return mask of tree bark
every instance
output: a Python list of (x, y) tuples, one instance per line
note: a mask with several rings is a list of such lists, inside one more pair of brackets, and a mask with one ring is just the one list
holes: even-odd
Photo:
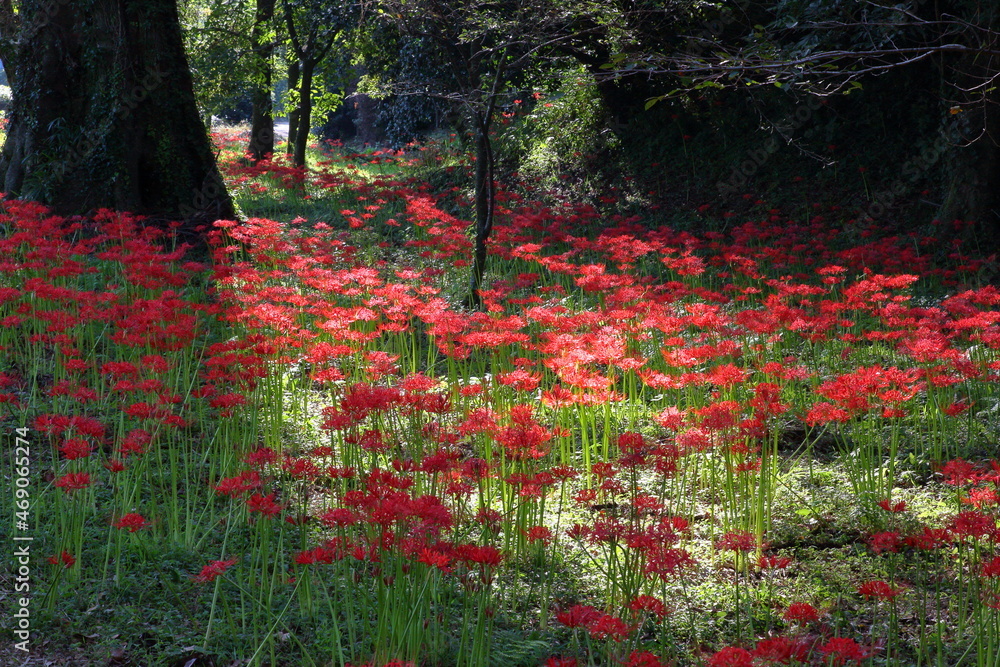
[(293, 163), (295, 167), (302, 168), (306, 167), (306, 150), (311, 127), (312, 99), (312, 87), (313, 73), (317, 62), (308, 57), (301, 65), (301, 82), (299, 90), (299, 100), (297, 118), (297, 127), (294, 144)]
[[(299, 102), (296, 102), (295, 106), (286, 111), (289, 124), (289, 129), (286, 147), (286, 154), (292, 156), (294, 152), (294, 148), (297, 139), (299, 111)], [(289, 64), (288, 69), (288, 91), (296, 90), (299, 85), (301, 67), (299, 62), (293, 59)]]
[(475, 118), (476, 128), (475, 143), (476, 151), (475, 188), (475, 229), (473, 259), (467, 304), (471, 307), (479, 310), (482, 306), (481, 289), (487, 258), (487, 244), (492, 230), (495, 207), (494, 158), (489, 132), (489, 118)]
[(212, 148), (197, 111), (174, 0), (82, 0), (69, 3), (26, 0), (20, 4), (21, 34), (16, 53), (13, 99), (7, 138), (0, 156), (0, 182), (7, 196), (37, 200), (52, 207), (59, 213), (85, 213), (97, 208), (116, 208), (167, 220), (183, 220), (189, 232), (220, 218), (235, 218), (234, 208), (216, 166)]
[(274, 152), (274, 127), (272, 109), (272, 75), (271, 60), (275, 44), (269, 35), (272, 28), (276, 0), (257, 0), (255, 20), (252, 32), (254, 71), (252, 98), (252, 114), (251, 131), (248, 148), (251, 160), (255, 164)]

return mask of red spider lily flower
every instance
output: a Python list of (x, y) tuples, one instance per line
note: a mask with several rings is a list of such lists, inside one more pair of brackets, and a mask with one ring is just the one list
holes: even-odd
[(136, 428), (128, 432), (119, 445), (116, 451), (124, 457), (135, 454), (138, 455), (145, 453), (146, 449), (152, 440), (152, 435), (145, 430)]
[(68, 438), (59, 447), (60, 452), (62, 453), (66, 460), (74, 460), (89, 457), (92, 451), (90, 443), (83, 439), (79, 438)]
[(800, 603), (792, 603), (788, 608), (783, 615), (784, 619), (789, 622), (808, 623), (818, 621), (819, 617), (819, 612), (811, 605), (807, 603)]
[(203, 567), (199, 574), (192, 577), (195, 582), (202, 583), (208, 583), (213, 581), (219, 576), (225, 573), (228, 568), (237, 563), (237, 559), (229, 560), (216, 560), (211, 562)]
[(1000, 556), (997, 556), (988, 562), (982, 564), (980, 573), (982, 577), (988, 578), (991, 577), (1000, 577)]
[(456, 556), (470, 564), (474, 564), (486, 567), (498, 567), (503, 560), (503, 556), (499, 549), (488, 545), (482, 546), (470, 544), (456, 546)]
[(661, 661), (654, 653), (647, 651), (632, 651), (629, 656), (627, 661), (624, 663), (625, 667), (668, 667), (668, 663)]
[(804, 663), (808, 658), (810, 646), (808, 642), (800, 639), (796, 640), (785, 637), (774, 637), (760, 640), (752, 652), (754, 658), (765, 664), (779, 664)]
[(753, 655), (745, 649), (737, 647), (726, 647), (714, 654), (707, 662), (708, 667), (753, 667)]
[(270, 517), (279, 513), (283, 508), (283, 506), (275, 502), (275, 493), (272, 492), (266, 496), (259, 494), (253, 494), (247, 501), (247, 508), (252, 513), (259, 513), (265, 516)]
[(827, 643), (820, 647), (822, 654), (829, 657), (834, 665), (841, 665), (845, 664), (849, 661), (854, 661), (859, 663), (869, 657), (871, 651), (857, 644), (855, 640), (848, 638), (833, 637)]
[(103, 464), (104, 467), (112, 473), (119, 473), (125, 470), (126, 466), (124, 462), (119, 459), (110, 459)]
[(952, 417), (956, 417), (968, 411), (971, 407), (971, 403), (964, 400), (951, 403), (947, 405), (943, 408), (943, 412), (947, 415)]
[(277, 454), (272, 448), (262, 447), (248, 454), (244, 458), (244, 462), (249, 466), (255, 468), (263, 468), (274, 463), (279, 459)]
[(533, 526), (525, 531), (525, 535), (529, 543), (541, 542), (545, 546), (549, 545), (553, 536), (551, 529), (545, 526)]
[(655, 597), (647, 595), (640, 595), (634, 599), (629, 603), (628, 608), (635, 612), (645, 611), (653, 613), (657, 618), (662, 619), (668, 615), (668, 611), (666, 605), (659, 599)]
[(928, 551), (941, 547), (950, 542), (951, 536), (950, 532), (946, 529), (934, 529), (924, 526), (921, 532), (905, 537), (904, 541), (906, 545), (916, 549)]
[(791, 557), (761, 555), (758, 559), (757, 564), (761, 570), (778, 570), (787, 568), (793, 561)]
[(451, 572), (452, 568), (451, 563), (451, 559), (447, 554), (426, 547), (422, 547), (419, 554), (417, 561), (438, 569), (444, 573)]
[(946, 463), (941, 471), (945, 483), (954, 486), (961, 486), (967, 484), (977, 482), (977, 472), (974, 466), (960, 458), (956, 458)]
[(750, 552), (758, 548), (757, 537), (748, 531), (732, 531), (725, 534), (715, 542), (714, 547), (718, 550), (723, 550), (744, 552)]
[(67, 551), (63, 550), (58, 556), (54, 555), (49, 557), (47, 559), (50, 564), (57, 565), (62, 564), (64, 567), (69, 568), (75, 564), (76, 558)]
[(697, 563), (686, 550), (682, 549), (669, 548), (658, 545), (646, 551), (646, 562), (644, 568), (645, 573), (655, 575), (665, 581)]
[(344, 527), (356, 524), (361, 520), (357, 514), (348, 508), (333, 508), (320, 514), (318, 518), (320, 522), (329, 527)]
[(858, 594), (867, 599), (891, 600), (900, 595), (904, 590), (899, 588), (894, 588), (885, 581), (878, 580), (874, 580), (863, 583), (858, 589)]
[(573, 657), (563, 657), (553, 656), (548, 658), (544, 664), (544, 667), (577, 667), (578, 663), (577, 659)]
[(962, 498), (962, 503), (971, 505), (978, 510), (1000, 504), (1000, 492), (995, 488), (981, 487), (970, 490), (966, 497)]
[(118, 521), (113, 524), (116, 529), (127, 529), (131, 532), (135, 532), (150, 525), (143, 516), (137, 513), (129, 513), (122, 516)]
[(563, 625), (569, 628), (587, 627), (594, 621), (602, 616), (601, 612), (589, 605), (575, 605), (568, 610), (556, 614), (556, 620)]
[(259, 472), (255, 470), (249, 470), (241, 473), (237, 476), (220, 480), (219, 484), (214, 487), (217, 495), (227, 495), (231, 497), (238, 497), (249, 491), (261, 487), (262, 483)]
[(998, 532), (996, 519), (991, 515), (977, 511), (964, 511), (957, 514), (948, 525), (948, 529), (952, 535), (961, 540), (969, 537), (977, 539), (997, 536)]
[(89, 473), (85, 472), (72, 472), (64, 475), (53, 482), (56, 487), (61, 488), (68, 493), (86, 488), (91, 484), (91, 477)]
[(901, 536), (898, 532), (890, 531), (873, 534), (868, 540), (868, 544), (875, 554), (880, 554), (884, 551), (896, 553), (902, 544)]
[(633, 628), (627, 624), (620, 618), (606, 614), (602, 614), (590, 621), (587, 626), (591, 638), (601, 640), (609, 639), (616, 642), (620, 642), (626, 639), (632, 633)]
[(894, 504), (892, 503), (890, 499), (883, 499), (878, 502), (878, 506), (888, 512), (893, 513), (901, 513), (906, 510), (907, 506), (905, 501), (900, 501)]

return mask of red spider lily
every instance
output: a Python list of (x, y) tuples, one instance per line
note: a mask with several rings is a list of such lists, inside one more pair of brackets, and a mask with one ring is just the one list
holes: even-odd
[(146, 449), (152, 440), (152, 435), (147, 431), (140, 429), (131, 429), (122, 440), (116, 451), (124, 457), (132, 455), (140, 455), (145, 453)]
[(116, 529), (127, 529), (133, 533), (150, 525), (144, 517), (137, 513), (127, 513), (121, 517), (118, 521), (113, 524)]
[(602, 613), (592, 606), (582, 605), (576, 605), (567, 610), (556, 614), (556, 620), (563, 625), (570, 628), (587, 627), (594, 621), (603, 616)]
[(627, 660), (623, 664), (627, 667), (668, 667), (668, 663), (661, 661), (654, 653), (647, 651), (641, 651), (634, 650), (630, 654)]
[(762, 570), (781, 570), (786, 568), (794, 562), (791, 557), (761, 555), (758, 559), (757, 566)]
[(346, 555), (345, 551), (336, 547), (324, 546), (318, 546), (312, 549), (300, 552), (295, 555), (293, 559), (297, 565), (308, 565), (316, 563), (332, 564), (334, 562), (343, 559)]
[(645, 551), (646, 561), (644, 568), (646, 574), (656, 575), (665, 581), (697, 563), (686, 550), (670, 548), (659, 546), (655, 546)]
[(961, 486), (978, 481), (977, 471), (974, 465), (959, 458), (956, 458), (946, 463), (942, 469), (941, 474), (946, 484), (957, 486)]
[(633, 631), (634, 629), (619, 618), (608, 614), (601, 614), (587, 623), (588, 632), (593, 639), (604, 640), (609, 639), (616, 642), (624, 641)]
[(980, 575), (985, 578), (1000, 577), (1000, 556), (995, 556), (993, 559), (982, 564), (980, 571)]
[(958, 513), (949, 524), (947, 528), (952, 535), (960, 540), (971, 537), (975, 539), (982, 538), (995, 538), (998, 534), (997, 520), (992, 516), (978, 511), (964, 511)]
[(437, 569), (444, 573), (448, 573), (452, 571), (451, 559), (448, 554), (430, 548), (424, 547), (420, 549), (420, 553), (417, 559), (420, 562)]
[(790, 622), (807, 623), (818, 621), (819, 617), (819, 612), (811, 605), (807, 603), (800, 603), (792, 603), (788, 608), (783, 615), (784, 619)]
[(858, 589), (858, 594), (867, 599), (888, 600), (892, 600), (901, 594), (903, 590), (898, 588), (894, 588), (886, 582), (878, 580), (874, 580), (863, 583)]
[(265, 496), (258, 494), (253, 494), (247, 501), (247, 508), (252, 513), (259, 513), (265, 516), (270, 517), (279, 513), (283, 508), (283, 506), (275, 502), (275, 494), (271, 493)]
[(90, 485), (92, 481), (89, 473), (85, 472), (72, 472), (64, 475), (54, 482), (55, 487), (61, 488), (68, 493), (86, 488)]
[(773, 664), (788, 664), (801, 662), (805, 663), (810, 652), (810, 643), (801, 639), (792, 639), (785, 637), (773, 637), (759, 640), (752, 653), (754, 658), (764, 665)]
[(845, 664), (849, 661), (854, 661), (859, 663), (867, 658), (871, 654), (869, 650), (857, 644), (855, 640), (848, 638), (833, 637), (825, 644), (820, 647), (821, 653), (832, 660), (832, 664), (839, 665)]
[(756, 536), (747, 531), (732, 531), (725, 534), (715, 542), (714, 547), (718, 550), (723, 550), (743, 552), (748, 552), (758, 549), (758, 544)]
[(74, 460), (89, 457), (92, 451), (90, 443), (83, 439), (79, 438), (68, 438), (59, 447), (60, 451), (67, 460)]
[(726, 647), (712, 655), (707, 663), (708, 667), (753, 667), (753, 655), (745, 649), (737, 647)]
[(932, 529), (925, 526), (920, 533), (913, 534), (905, 537), (904, 541), (906, 545), (916, 549), (929, 551), (943, 546), (951, 541), (951, 533), (946, 529)]
[(69, 568), (75, 564), (76, 558), (67, 551), (63, 550), (58, 556), (54, 555), (47, 558), (48, 562), (53, 565), (57, 565), (62, 564), (64, 567)]
[(278, 455), (273, 449), (266, 448), (260, 448), (246, 455), (243, 460), (249, 466), (253, 468), (262, 468), (275, 463), (278, 459)]
[(544, 667), (577, 667), (578, 663), (577, 659), (573, 657), (563, 657), (553, 656), (548, 658), (544, 664)]
[(529, 543), (541, 542), (543, 546), (549, 546), (553, 536), (551, 529), (545, 526), (533, 526), (525, 531), (525, 537)]
[(219, 576), (225, 573), (227, 569), (238, 562), (236, 558), (229, 560), (218, 560), (212, 561), (203, 567), (199, 574), (193, 576), (192, 578), (195, 582), (202, 583), (208, 583), (213, 581)]
[(222, 495), (227, 495), (235, 498), (240, 496), (251, 490), (261, 487), (262, 483), (259, 472), (255, 470), (249, 470), (241, 473), (237, 476), (220, 480), (219, 484), (214, 487), (217, 494)]
[(647, 595), (640, 595), (634, 599), (629, 603), (628, 608), (636, 612), (645, 611), (650, 612), (660, 619), (664, 618), (669, 614), (666, 605), (659, 599), (655, 597)]
[(905, 501), (900, 501), (894, 504), (888, 499), (883, 499), (878, 502), (878, 506), (888, 512), (893, 513), (901, 513), (906, 510), (907, 506)]
[(897, 552), (902, 543), (902, 538), (898, 532), (888, 531), (890, 532), (882, 532), (873, 534), (868, 540), (868, 544), (875, 554), (880, 554), (884, 551)]
[(971, 505), (978, 510), (1000, 504), (1000, 492), (995, 488), (980, 487), (970, 490), (965, 497), (962, 498), (962, 503)]

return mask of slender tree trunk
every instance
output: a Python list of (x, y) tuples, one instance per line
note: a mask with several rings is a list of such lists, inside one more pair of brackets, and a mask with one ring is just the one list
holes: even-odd
[(252, 33), (254, 48), (254, 71), (252, 97), (253, 111), (248, 149), (252, 162), (256, 164), (274, 151), (274, 127), (272, 111), (272, 74), (271, 61), (274, 45), (270, 36), (274, 16), (275, 0), (257, 0), (255, 20)]
[(313, 73), (317, 62), (311, 58), (307, 58), (301, 65), (301, 83), (299, 93), (298, 118), (298, 126), (295, 137), (293, 159), (294, 166), (301, 168), (306, 167), (306, 152), (311, 126), (312, 98), (312, 87)]
[(467, 305), (477, 309), (482, 307), (481, 289), (487, 258), (487, 243), (492, 230), (495, 206), (494, 159), (489, 132), (489, 118), (476, 117), (476, 126), (475, 145), (476, 149), (475, 190), (475, 231), (473, 259)]
[[(292, 157), (297, 137), (299, 112), (301, 101), (299, 100), (292, 108), (286, 110), (289, 124), (289, 131), (286, 146), (286, 154)], [(298, 60), (293, 60), (289, 63), (288, 70), (288, 91), (296, 90), (299, 86), (301, 68)]]
[(10, 125), (0, 159), (0, 185), (7, 195), (40, 201), (63, 213), (76, 213), (104, 207), (126, 210), (166, 220), (182, 219), (191, 233), (219, 218), (235, 218), (234, 209), (217, 168), (209, 139), (198, 114), (174, 0), (81, 0), (70, 3), (26, 0), (20, 4), (20, 24), (32, 32), (18, 41)]

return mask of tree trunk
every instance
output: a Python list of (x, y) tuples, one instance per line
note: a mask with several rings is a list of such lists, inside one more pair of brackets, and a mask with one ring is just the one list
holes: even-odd
[(183, 219), (189, 232), (220, 218), (235, 218), (233, 206), (215, 163), (212, 147), (197, 111), (174, 0), (83, 0), (71, 3), (25, 0), (20, 7), (21, 22), (33, 35), (18, 42), (10, 123), (0, 159), (1, 186), (8, 196), (37, 200), (51, 206), (59, 213), (80, 213), (103, 207), (126, 210), (162, 219)]
[(487, 243), (492, 230), (495, 205), (494, 160), (491, 141), (489, 137), (489, 119), (480, 117), (475, 119), (476, 125), (475, 145), (476, 149), (475, 188), (475, 232), (473, 261), (470, 279), (470, 289), (466, 305), (478, 309), (482, 307), (481, 289), (487, 258)]
[[(944, 202), (938, 215), (945, 223), (957, 219), (970, 222), (971, 231), (984, 252), (1000, 250), (1000, 90), (990, 84), (976, 104), (956, 116), (955, 123), (959, 135), (958, 144), (970, 143), (952, 148), (947, 163), (947, 182)], [(996, 74), (988, 59), (983, 64), (978, 57), (963, 57), (958, 69), (964, 73), (963, 89), (979, 89)], [(982, 17), (983, 24), (995, 30), (1000, 26), (1000, 12), (995, 9)], [(995, 40), (983, 47), (997, 48)]]
[(253, 89), (251, 94), (253, 111), (248, 151), (254, 164), (262, 160), (274, 151), (274, 127), (272, 111), (272, 90), (271, 62), (274, 46), (273, 40), (269, 36), (274, 16), (275, 0), (257, 0), (255, 20), (252, 32), (254, 70), (252, 83)]
[(299, 98), (297, 122), (298, 126), (296, 131), (294, 144), (293, 163), (295, 167), (302, 168), (306, 167), (306, 152), (311, 126), (312, 97), (311, 99), (313, 73), (317, 62), (308, 57), (301, 65), (301, 82), (299, 90)]
[[(297, 137), (299, 110), (301, 102), (297, 99), (295, 105), (290, 109), (286, 109), (289, 125), (289, 129), (286, 147), (286, 154), (292, 157)], [(299, 85), (300, 75), (301, 69), (300, 64), (297, 60), (293, 60), (289, 63), (288, 70), (288, 92), (298, 89)]]

